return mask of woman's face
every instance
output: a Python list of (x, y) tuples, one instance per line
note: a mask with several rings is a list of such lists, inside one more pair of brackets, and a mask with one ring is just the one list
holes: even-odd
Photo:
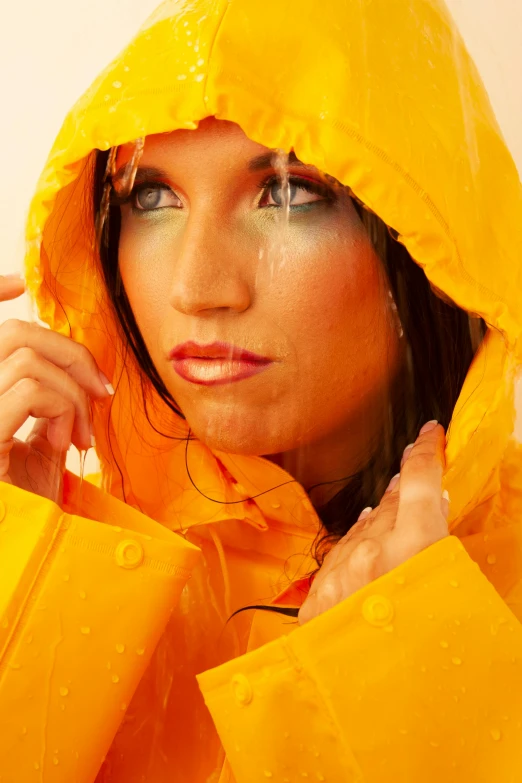
[[(379, 411), (398, 366), (401, 350), (396, 321), (391, 309), (387, 282), (381, 264), (347, 194), (315, 169), (289, 160), (290, 206), (284, 214), (276, 157), (269, 149), (248, 139), (237, 124), (208, 118), (195, 129), (147, 137), (131, 200), (123, 205), (119, 260), (122, 280), (145, 343), (163, 381), (185, 415), (194, 434), (212, 448), (242, 454), (273, 455), (323, 443), (344, 444), (359, 453), (379, 421)], [(173, 362), (170, 351), (189, 340), (203, 346), (218, 340), (272, 360), (259, 372), (235, 381), (206, 384), (196, 380), (226, 380), (228, 372), (245, 368), (226, 359), (197, 359)], [(117, 169), (130, 160), (132, 146), (119, 149)]]

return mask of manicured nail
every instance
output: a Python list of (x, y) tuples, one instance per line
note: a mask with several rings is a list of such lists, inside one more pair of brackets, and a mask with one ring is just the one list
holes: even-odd
[(113, 387), (109, 380), (102, 371), (99, 371), (99, 376), (102, 383), (105, 387), (107, 391), (110, 395), (114, 395), (115, 392)]
[(447, 518), (449, 511), (450, 501), (449, 494), (447, 490), (444, 490), (442, 493), (441, 507), (443, 515)]
[(373, 510), (372, 507), (367, 507), (363, 509), (358, 518), (358, 521), (368, 516), (372, 511)]
[(431, 420), (424, 424), (423, 426), (420, 430), (419, 434), (423, 434), (432, 431), (438, 425), (438, 421), (436, 420)]
[(391, 492), (396, 486), (400, 478), (400, 473), (399, 473), (392, 477), (392, 478), (388, 486), (385, 491), (385, 493)]
[(414, 446), (414, 444), (408, 444), (405, 448), (403, 454), (403, 460), (405, 461), (409, 456)]

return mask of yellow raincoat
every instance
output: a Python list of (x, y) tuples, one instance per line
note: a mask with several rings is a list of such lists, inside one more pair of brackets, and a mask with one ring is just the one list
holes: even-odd
[[(64, 507), (7, 484), (0, 484), (0, 782), (5, 783), (240, 783), (324, 781), (331, 783), (434, 782), (520, 783), (522, 770), (522, 478), (515, 405), (517, 369), (522, 357), (521, 185), (476, 72), (448, 14), (438, 0), (167, 0), (68, 115), (41, 178), (28, 220), (26, 277), (42, 317), (51, 327), (86, 345), (118, 390), (112, 401), (96, 405), (94, 427), (103, 476), (99, 487), (66, 473)], [(303, 488), (269, 460), (211, 451), (198, 441), (167, 441), (151, 429), (142, 410), (141, 389), (110, 317), (93, 247), (90, 186), (94, 151), (156, 133), (194, 127), (208, 115), (237, 122), (250, 138), (271, 148), (294, 149), (298, 157), (339, 179), (393, 228), (434, 285), (491, 327), (466, 380), (450, 429), (444, 483), (451, 497), (450, 534), (303, 627), (280, 615), (246, 612), (224, 625), (234, 609), (263, 600), (299, 604), (299, 591), (290, 585), (314, 567), (308, 550), (320, 523)], [(160, 432), (167, 413), (158, 401), (148, 413)], [(187, 424), (179, 419), (177, 436), (187, 436)]]

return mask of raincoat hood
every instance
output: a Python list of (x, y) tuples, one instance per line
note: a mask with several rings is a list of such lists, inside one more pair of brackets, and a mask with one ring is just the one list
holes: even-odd
[[(516, 363), (522, 355), (522, 311), (520, 303), (522, 229), (520, 181), (477, 73), (445, 7), (437, 0), (318, 4), (313, 0), (253, 2), (249, 0), (168, 0), (157, 9), (131, 44), (106, 69), (68, 115), (51, 153), (29, 213), (26, 276), (42, 320), (87, 346), (118, 390), (112, 407), (95, 411), (95, 432), (105, 488), (158, 520), (184, 522), (221, 514), (244, 515), (261, 526), (266, 513), (274, 514), (269, 493), (248, 504), (220, 505), (219, 500), (237, 500), (264, 491), (291, 478), (284, 471), (261, 457), (229, 457), (191, 441), (190, 453), (195, 482), (202, 481), (212, 502), (178, 476), (186, 474), (184, 444), (168, 444), (147, 424), (135, 391), (129, 358), (114, 323), (101, 280), (92, 229), (91, 184), (93, 152), (178, 128), (194, 129), (207, 115), (237, 123), (251, 139), (270, 148), (293, 149), (300, 160), (334, 176), (395, 230), (415, 261), (423, 267), (430, 281), (464, 309), (483, 318), (491, 328), (463, 388), (449, 432), (445, 483), (452, 499), (450, 527), (498, 488), (498, 469), (514, 426), (513, 387)], [(289, 484), (287, 508), (307, 499), (299, 486)], [(155, 424), (173, 415), (158, 403)], [(187, 425), (180, 420), (177, 435), (186, 437)], [(232, 484), (216, 456), (239, 483)]]
[[(52, 328), (87, 346), (117, 391), (111, 400), (94, 404), (94, 429), (102, 471), (101, 488), (66, 473), (63, 507), (17, 487), (0, 484), (0, 775), (5, 783), (141, 783), (252, 783), (308, 780), (367, 783), (389, 780), (504, 782), (521, 779), (522, 619), (522, 479), (516, 439), (515, 386), (522, 350), (520, 181), (475, 69), (445, 7), (437, 0), (329, 0), (166, 0), (67, 116), (37, 187), (27, 223), (26, 279), (41, 318)], [(434, 286), (471, 314), (482, 317), (490, 327), (469, 371), (449, 429), (444, 483), (451, 497), (450, 534), (299, 628), (272, 612), (243, 613), (226, 625), (233, 610), (264, 601), (300, 605), (300, 578), (314, 566), (309, 552), (320, 522), (303, 486), (266, 458), (222, 453), (187, 437), (188, 429), (142, 381), (114, 318), (102, 280), (95, 239), (92, 188), (96, 152), (159, 133), (195, 128), (208, 115), (237, 123), (252, 141), (288, 152), (336, 178), (391, 227)]]

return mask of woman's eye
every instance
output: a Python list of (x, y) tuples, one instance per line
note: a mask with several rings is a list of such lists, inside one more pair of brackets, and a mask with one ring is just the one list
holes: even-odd
[[(303, 180), (290, 180), (288, 182), (288, 197), (290, 206), (298, 206), (328, 200), (328, 194), (325, 189), (321, 184)], [(260, 204), (260, 206), (283, 206), (283, 185), (281, 180), (276, 180), (266, 185)]]
[(166, 207), (181, 207), (181, 200), (168, 187), (161, 185), (141, 185), (136, 188), (133, 201), (133, 206), (140, 211), (150, 211)]

